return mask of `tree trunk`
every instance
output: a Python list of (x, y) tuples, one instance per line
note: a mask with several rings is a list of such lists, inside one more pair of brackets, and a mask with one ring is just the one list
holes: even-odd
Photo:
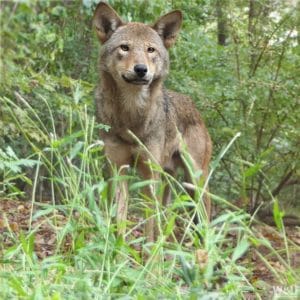
[(254, 44), (255, 36), (255, 18), (256, 14), (255, 5), (255, 0), (249, 0), (249, 4), (248, 23), (248, 38), (249, 42), (250, 58), (250, 63), (249, 74), (252, 75), (256, 60), (255, 49), (255, 42)]
[(227, 26), (225, 10), (226, 1), (222, 0), (217, 0), (216, 3), (217, 24), (217, 34), (218, 44), (222, 46), (224, 46), (226, 45), (227, 35)]

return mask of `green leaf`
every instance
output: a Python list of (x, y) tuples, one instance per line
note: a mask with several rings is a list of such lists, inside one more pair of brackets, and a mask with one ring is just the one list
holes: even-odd
[(80, 141), (78, 141), (71, 150), (70, 153), (70, 157), (71, 161), (76, 155), (77, 157), (77, 155), (83, 147), (84, 146), (84, 142)]
[(232, 261), (234, 262), (243, 256), (244, 254), (248, 249), (250, 245), (246, 237), (245, 237), (241, 240), (239, 241), (233, 253), (232, 257)]
[(165, 235), (168, 236), (173, 232), (175, 224), (176, 216), (174, 213), (172, 216), (168, 218), (167, 226), (166, 227), (165, 231)]
[(246, 171), (244, 173), (245, 178), (253, 177), (255, 175), (259, 172), (262, 166), (263, 165), (259, 162), (246, 169)]
[(47, 33), (49, 34), (45, 35), (45, 40), (50, 43), (54, 41), (56, 38), (56, 34), (54, 33)]
[(196, 274), (195, 273), (195, 269), (186, 261), (184, 257), (180, 256), (179, 259), (180, 259), (180, 263), (182, 268), (181, 270), (182, 276), (185, 281), (188, 285), (192, 285), (193, 281), (194, 282)]
[(51, 213), (56, 209), (55, 206), (51, 206), (45, 209), (43, 209), (37, 210), (37, 211), (34, 215), (32, 219), (35, 220), (42, 216), (45, 216)]
[(26, 290), (23, 287), (23, 283), (21, 279), (13, 275), (12, 275), (9, 280), (9, 284), (12, 289), (16, 292), (18, 296), (23, 297), (27, 296)]
[(273, 215), (274, 221), (278, 229), (281, 230), (283, 229), (283, 222), (284, 212), (280, 210), (280, 207), (277, 199), (274, 200), (273, 209)]
[(152, 185), (157, 183), (157, 181), (153, 180), (145, 180), (143, 181), (134, 183), (130, 186), (129, 191), (134, 191), (147, 186)]
[(20, 235), (20, 239), (23, 251), (24, 251), (24, 253), (32, 259), (33, 259), (34, 247), (34, 241), (35, 239), (34, 232), (31, 233), (26, 237), (21, 231)]

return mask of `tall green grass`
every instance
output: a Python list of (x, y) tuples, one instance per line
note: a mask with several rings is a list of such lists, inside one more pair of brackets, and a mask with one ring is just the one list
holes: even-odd
[[(37, 212), (31, 214), (31, 222), (42, 216), (51, 226), (56, 238), (54, 254), (43, 259), (38, 259), (34, 246), (37, 228), (31, 227), (28, 232), (5, 232), (14, 243), (11, 247), (2, 249), (0, 272), (0, 298), (6, 299), (242, 299), (252, 293), (256, 299), (263, 299), (273, 287), (266, 283), (252, 280), (251, 274), (253, 266), (241, 259), (252, 249), (274, 275), (279, 285), (286, 286), (296, 286), (298, 276), (289, 263), (289, 250), (290, 244), (287, 240), (278, 205), (274, 210), (286, 247), (284, 253), (275, 250), (267, 240), (252, 231), (253, 218), (224, 199), (215, 195), (211, 195), (214, 205), (222, 209), (210, 224), (203, 212), (202, 198), (206, 184), (195, 179), (194, 186), (198, 199), (195, 203), (185, 191), (184, 183), (163, 172), (156, 164), (151, 165), (171, 185), (173, 202), (167, 207), (162, 207), (157, 200), (155, 210), (148, 213), (149, 217), (154, 216), (158, 220), (159, 236), (155, 243), (147, 244), (143, 235), (139, 234), (146, 220), (144, 216), (147, 209), (144, 198), (139, 189), (150, 182), (140, 180), (133, 170), (126, 176), (117, 176), (107, 179), (102, 143), (97, 136), (99, 128), (110, 130), (102, 125), (97, 124), (84, 105), (82, 108), (70, 105), (68, 125), (75, 116), (79, 121), (80, 127), (75, 130), (70, 125), (66, 136), (60, 136), (56, 133), (55, 118), (46, 98), (40, 96), (48, 110), (52, 125), (46, 127), (38, 114), (26, 99), (20, 95), (16, 95), (20, 101), (16, 104), (12, 99), (1, 98), (1, 105), (5, 105), (31, 148), (32, 156), (21, 160), (16, 156), (4, 156), (2, 166), (6, 175), (6, 181), (21, 174), (25, 177), (24, 168), (33, 167), (32, 194), (30, 201), (38, 207)], [(128, 180), (131, 194), (129, 205), (129, 217), (125, 240), (117, 238), (115, 225), (116, 204), (108, 200), (108, 180), (115, 181)], [(28, 121), (43, 138), (43, 143), (34, 142), (23, 129), (15, 110), (22, 109)], [(51, 202), (41, 203), (36, 201), (40, 175), (43, 168), (51, 198)], [(264, 245), (284, 266), (286, 273), (279, 273), (270, 263), (268, 258), (259, 252), (258, 245)], [(238, 135), (237, 134), (211, 164), (211, 172), (217, 172), (220, 161), (228, 152)], [(162, 182), (156, 182), (157, 199), (162, 195), (164, 187)], [(11, 197), (18, 197), (17, 192), (6, 185)], [(191, 209), (198, 216), (199, 224), (194, 224)], [(66, 216), (64, 223), (58, 223), (58, 214)], [(144, 258), (143, 253), (147, 253), (148, 260)], [(196, 179), (201, 174), (194, 174)]]

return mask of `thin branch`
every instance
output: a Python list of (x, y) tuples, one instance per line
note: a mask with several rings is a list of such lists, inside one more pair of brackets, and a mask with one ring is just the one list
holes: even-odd
[[(279, 74), (284, 56), (286, 48), (286, 44), (292, 32), (292, 28), (289, 32), (289, 33), (283, 46), (282, 45), (282, 50), (280, 54), (276, 70), (274, 78), (272, 85), (269, 90), (269, 95), (267, 103), (267, 110), (263, 113), (261, 124), (258, 132), (256, 146), (257, 150), (260, 148), (261, 142), (262, 139), (265, 122), (267, 119), (267, 115), (269, 112), (270, 104), (273, 98), (274, 91), (275, 89), (275, 85), (278, 79)], [(280, 126), (276, 126), (276, 130), (280, 128)]]
[(270, 41), (275, 34), (280, 28), (289, 18), (291, 16), (287, 15), (275, 28), (271, 34), (265, 39), (262, 51), (261, 51), (255, 64), (250, 75), (250, 77), (252, 77), (254, 76), (262, 58), (268, 46)]
[(272, 192), (273, 196), (277, 196), (280, 192), (285, 185), (286, 187), (286, 184), (290, 179), (294, 173), (295, 169), (294, 168), (292, 169), (287, 173), (283, 176), (281, 180), (277, 186)]

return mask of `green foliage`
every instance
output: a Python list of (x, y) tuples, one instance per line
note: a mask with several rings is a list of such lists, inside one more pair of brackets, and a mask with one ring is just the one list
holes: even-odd
[[(296, 16), (291, 7), (284, 6), (279, 8), (267, 3), (258, 5), (266, 5), (265, 12), (269, 16), (264, 18), (262, 11), (258, 12), (253, 21), (256, 26), (253, 33), (249, 32), (246, 8), (248, 4), (239, 5), (234, 2), (229, 2), (225, 8), (228, 20), (228, 45), (222, 46), (216, 45), (215, 26), (202, 27), (192, 20), (185, 25), (183, 34), (173, 53), (172, 75), (169, 81), (171, 86), (185, 93), (191, 94), (196, 100), (212, 134), (216, 153), (236, 132), (241, 132), (241, 136), (235, 145), (230, 157), (223, 159), (223, 170), (216, 174), (217, 178), (212, 183), (217, 182), (218, 192), (227, 197), (248, 197), (255, 200), (268, 199), (266, 184), (270, 190), (274, 190), (289, 171), (293, 169), (293, 177), (298, 177), (296, 170), (299, 170), (299, 99), (299, 73), (296, 61), (299, 61), (299, 45), (296, 41)], [(279, 14), (281, 20), (277, 22), (271, 17), (274, 12)], [(220, 187), (220, 182), (231, 182)]]
[(19, 181), (24, 182), (31, 185), (31, 180), (22, 172), (22, 168), (31, 168), (37, 164), (38, 164), (38, 161), (30, 159), (19, 159), (11, 147), (7, 145), (7, 148), (3, 150), (0, 147), (0, 174), (4, 174), (0, 178), (0, 196), (4, 197), (5, 196), (12, 196), (10, 197), (22, 196), (23, 192), (16, 183)]
[[(175, 194), (173, 203), (168, 209), (156, 208), (160, 227), (160, 239), (152, 248), (144, 243), (144, 251), (148, 252), (150, 259), (144, 266), (137, 247), (142, 243), (142, 238), (133, 238), (128, 243), (114, 237), (115, 226), (112, 220), (117, 207), (108, 201), (105, 162), (96, 130), (106, 125), (94, 122), (93, 90), (98, 80), (97, 69), (98, 43), (91, 26), (91, 19), (97, 0), (71, 1), (2, 1), (0, 10), (1, 28), (0, 135), (0, 196), (17, 198), (24, 194), (27, 187), (32, 187), (32, 200), (36, 199), (38, 186), (43, 185), (52, 198), (61, 204), (47, 204), (32, 217), (49, 216), (57, 241), (55, 255), (39, 261), (34, 251), (35, 232), (18, 235), (9, 233), (14, 245), (5, 251), (0, 268), (0, 299), (16, 298), (77, 299), (130, 297), (134, 299), (180, 298), (197, 299), (240, 299), (249, 291), (256, 293), (259, 286), (249, 282), (246, 276), (250, 271), (238, 263), (248, 249), (261, 243), (282, 261), (285, 260), (264, 240), (259, 239), (251, 232), (249, 215), (240, 211), (225, 211), (208, 226), (198, 204), (192, 203), (202, 222), (203, 242), (196, 237), (190, 216), (186, 212), (190, 204), (181, 184), (170, 178)], [(181, 9), (184, 13), (184, 23), (180, 37), (175, 47), (170, 50), (171, 71), (166, 84), (170, 88), (192, 96), (201, 112), (213, 139), (214, 155), (209, 184), (217, 207), (233, 207), (232, 200), (241, 199), (244, 205), (253, 209), (263, 200), (268, 203), (274, 203), (273, 212), (276, 223), (286, 240), (281, 204), (289, 200), (299, 199), (300, 124), (299, 97), (300, 92), (299, 67), (299, 27), (300, 13), (289, 1), (254, 1), (254, 15), (249, 14), (249, 1), (221, 1), (226, 23), (226, 45), (218, 45), (216, 2), (211, 0), (169, 1), (111, 0), (110, 4), (126, 19), (151, 23), (162, 14), (173, 9)], [(295, 283), (297, 275), (286, 262), (287, 274), (278, 274), (261, 254), (267, 266), (272, 269), (282, 284)], [(204, 248), (209, 258), (203, 266), (196, 260), (184, 238), (192, 239), (194, 248)], [(178, 218), (184, 229), (183, 239), (177, 243), (169, 243), (166, 238), (172, 235)], [(68, 221), (63, 228), (58, 228), (52, 215), (57, 210), (65, 215)], [(227, 244), (227, 238), (233, 227), (238, 233), (236, 245)], [(132, 211), (143, 210), (143, 199), (136, 195)], [(149, 182), (137, 181), (129, 186), (134, 193)], [(64, 248), (64, 241), (71, 237), (72, 243), (69, 249)], [(286, 242), (285, 254), (289, 260), (289, 248)], [(201, 187), (196, 191), (202, 196)], [(127, 233), (130, 237), (134, 228)]]
[[(151, 23), (163, 13), (175, 8), (184, 11), (184, 26), (177, 45), (171, 51), (171, 71), (167, 83), (169, 87), (192, 96), (196, 102), (207, 124), (213, 139), (216, 155), (235, 133), (241, 132), (241, 136), (228, 156), (222, 160), (222, 167), (215, 175), (211, 185), (219, 195), (233, 199), (242, 198), (244, 203), (253, 209), (262, 200), (269, 200), (269, 190), (277, 195), (292, 181), (299, 181), (299, 96), (300, 89), (297, 70), (299, 51), (297, 31), (299, 16), (291, 4), (283, 3), (279, 6), (266, 1), (254, 4), (254, 14), (250, 20), (248, 3), (224, 2), (222, 7), (226, 22), (227, 45), (223, 47), (217, 44), (216, 33), (217, 17), (215, 13), (215, 1), (199, 0), (185, 3), (178, 1), (110, 1), (115, 9), (128, 21), (135, 20)], [(2, 7), (2, 55), (1, 101), (6, 103), (0, 107), (0, 142), (10, 145), (16, 153), (26, 156), (31, 154), (30, 150), (23, 148), (24, 136), (42, 146), (52, 133), (62, 137), (78, 129), (80, 120), (70, 116), (70, 110), (84, 110), (85, 104), (91, 116), (93, 115), (93, 88), (97, 81), (97, 61), (98, 43), (91, 29), (91, 17), (97, 1), (87, 0), (82, 3), (72, 2), (65, 3), (46, 1), (36, 1), (17, 3), (3, 2)], [(48, 136), (43, 136), (29, 119), (30, 109), (37, 111), (41, 122), (48, 129)], [(295, 196), (288, 193), (289, 189), (285, 189), (288, 194), (280, 194), (290, 200)], [(52, 125), (49, 108), (54, 112), (55, 120)], [(31, 107), (24, 107), (24, 97)], [(8, 98), (15, 106), (6, 104)], [(18, 121), (11, 117), (11, 109)]]

